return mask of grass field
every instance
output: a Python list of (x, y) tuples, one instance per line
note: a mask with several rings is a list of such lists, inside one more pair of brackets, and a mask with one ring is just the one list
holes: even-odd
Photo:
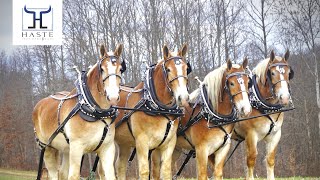
[[(35, 180), (36, 178), (36, 172), (24, 171), (12, 170), (4, 169), (0, 169), (0, 180)], [(320, 178), (313, 177), (292, 177), (288, 178), (275, 178), (278, 180), (320, 180)], [(236, 178), (234, 179), (224, 179), (227, 180), (242, 180), (245, 178)], [(194, 179), (189, 179), (179, 178), (179, 180), (196, 180)], [(255, 180), (263, 180), (266, 178), (258, 178)]]

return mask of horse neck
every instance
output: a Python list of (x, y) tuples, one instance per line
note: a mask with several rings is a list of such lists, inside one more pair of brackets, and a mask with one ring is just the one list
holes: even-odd
[(101, 108), (109, 108), (110, 106), (110, 105), (106, 100), (106, 98), (104, 94), (103, 86), (101, 85), (100, 76), (101, 75), (97, 67), (95, 67), (95, 68), (92, 72), (87, 75), (87, 85), (94, 99)]
[(227, 115), (231, 114), (233, 105), (226, 90), (224, 90), (223, 93), (222, 97), (222, 101), (219, 100), (216, 110), (219, 114), (226, 115)]
[(173, 97), (172, 96), (168, 88), (167, 87), (166, 83), (166, 79), (164, 79), (164, 74), (162, 70), (161, 65), (157, 65), (154, 70), (153, 77), (154, 86), (156, 95), (159, 101), (164, 104), (170, 104)]

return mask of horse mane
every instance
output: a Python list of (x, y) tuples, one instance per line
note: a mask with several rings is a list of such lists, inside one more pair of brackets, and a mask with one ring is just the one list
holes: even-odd
[(92, 72), (93, 74), (93, 72), (96, 68), (97, 67), (97, 63), (92, 66), (91, 67), (88, 71), (87, 75), (89, 76)]
[[(222, 66), (212, 71), (206, 75), (202, 83), (203, 84), (206, 86), (208, 94), (208, 96), (212, 103), (212, 107), (215, 109), (217, 109), (218, 104), (220, 100), (222, 84), (223, 83), (222, 80), (225, 72), (227, 68), (227, 64), (223, 64)], [(200, 92), (200, 89), (198, 88), (190, 94), (190, 102), (195, 102)], [(236, 64), (233, 64), (232, 67), (235, 68), (240, 68), (240, 66)]]
[[(270, 58), (267, 58), (263, 60), (259, 63), (257, 65), (253, 70), (252, 72), (257, 76), (257, 81), (260, 81), (264, 86), (266, 82), (266, 73), (269, 63)], [(275, 56), (275, 60), (281, 61), (282, 59), (281, 57), (277, 56)]]

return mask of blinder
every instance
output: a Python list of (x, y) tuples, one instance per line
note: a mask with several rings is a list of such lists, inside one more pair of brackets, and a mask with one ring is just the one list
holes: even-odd
[(249, 78), (248, 87), (249, 88), (251, 88), (253, 84), (252, 79), (251, 77), (247, 77)]
[(121, 74), (125, 72), (126, 70), (126, 63), (124, 59), (121, 63), (121, 69), (120, 70)]
[(290, 80), (294, 78), (294, 71), (290, 65), (289, 79)]
[(191, 65), (189, 61), (187, 61), (187, 75), (188, 75), (192, 72), (192, 68)]

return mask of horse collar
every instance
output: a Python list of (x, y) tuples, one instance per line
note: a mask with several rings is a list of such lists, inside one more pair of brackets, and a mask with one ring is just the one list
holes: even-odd
[(253, 75), (252, 80), (252, 84), (253, 84), (251, 88), (250, 89), (249, 96), (252, 107), (258, 110), (263, 113), (268, 113), (272, 112), (279, 111), (283, 108), (283, 106), (279, 104), (272, 104), (268, 102), (262, 97), (260, 92), (258, 86), (256, 79), (256, 75)]
[(202, 110), (201, 110), (204, 117), (208, 122), (211, 122), (215, 124), (216, 125), (222, 124), (228, 122), (233, 121), (237, 119), (237, 112), (234, 106), (232, 108), (232, 112), (228, 115), (223, 115), (219, 114), (213, 110), (212, 105), (211, 107), (210, 101), (207, 94), (207, 89), (206, 91), (205, 85), (202, 85), (200, 89), (201, 95), (201, 99), (204, 105), (203, 106)]
[(174, 112), (181, 113), (182, 110), (174, 103), (174, 105), (170, 106), (168, 106), (164, 104), (159, 101), (156, 94), (155, 89), (153, 82), (153, 76), (154, 66), (151, 67), (151, 68), (147, 70), (146, 74), (146, 79), (144, 85), (144, 98), (146, 101), (144, 106), (151, 112), (153, 111), (151, 110), (159, 111)]
[(76, 88), (79, 95), (78, 98), (78, 102), (80, 105), (80, 109), (79, 113), (82, 118), (87, 121), (92, 122), (106, 118), (112, 118), (112, 122), (114, 120), (117, 113), (117, 111), (115, 108), (103, 109), (97, 104), (92, 95), (87, 85), (87, 74), (86, 72), (82, 72), (78, 79), (75, 83)]

